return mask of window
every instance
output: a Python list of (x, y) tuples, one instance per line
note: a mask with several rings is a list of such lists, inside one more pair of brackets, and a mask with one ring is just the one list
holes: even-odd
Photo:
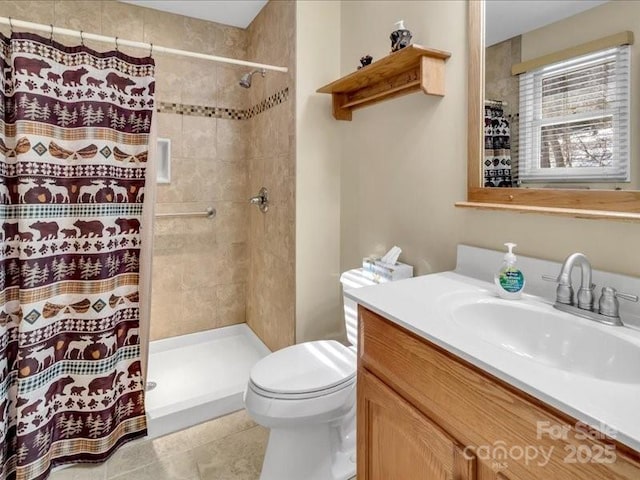
[(612, 182), (629, 181), (629, 122), (630, 74), (629, 45), (624, 45), (545, 66), (522, 74), (520, 78), (520, 179), (526, 181), (563, 182)]

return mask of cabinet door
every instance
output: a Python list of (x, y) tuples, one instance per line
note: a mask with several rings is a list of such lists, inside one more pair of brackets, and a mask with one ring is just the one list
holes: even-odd
[(357, 476), (359, 480), (476, 480), (476, 460), (471, 452), (467, 452), (426, 417), (372, 374), (362, 367), (358, 373), (358, 469)]

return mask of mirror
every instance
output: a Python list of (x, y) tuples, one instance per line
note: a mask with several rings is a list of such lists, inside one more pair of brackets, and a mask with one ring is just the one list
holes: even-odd
[[(630, 135), (631, 151), (631, 182), (620, 182), (603, 184), (595, 183), (539, 183), (524, 184), (520, 187), (484, 188), (484, 159), (485, 41), (485, 2), (481, 0), (469, 0), (469, 106), (468, 129), (468, 202), (462, 202), (460, 206), (482, 208), (494, 208), (553, 213), (583, 217), (630, 218), (640, 221), (640, 193), (638, 187), (640, 176), (640, 158), (638, 154), (640, 136), (633, 134), (640, 105), (634, 94), (631, 102), (630, 116), (632, 129)], [(564, 45), (558, 38), (553, 39), (547, 32), (543, 37), (538, 36), (535, 42), (539, 52), (546, 47), (550, 53), (571, 47), (566, 43), (584, 43), (604, 36), (598, 33), (595, 39), (588, 28), (575, 30), (573, 26), (571, 32), (565, 35)], [(600, 16), (599, 21), (608, 29), (606, 34), (635, 29), (634, 21), (628, 22), (628, 26), (620, 28), (608, 24), (609, 18)], [(510, 4), (533, 3), (537, 5), (560, 3), (568, 4), (576, 2), (496, 2), (500, 8)], [(518, 55), (504, 52), (500, 57), (509, 69)], [(520, 61), (534, 49), (530, 46), (525, 47), (520, 38)], [(633, 87), (640, 84), (638, 69), (636, 64), (631, 91), (636, 93)], [(610, 3), (636, 4), (636, 2), (605, 2), (593, 8), (605, 8)], [(546, 28), (562, 29), (557, 22)], [(508, 39), (522, 34), (522, 32), (509, 34)], [(638, 14), (635, 18), (640, 18), (640, 3), (637, 4)], [(632, 51), (635, 56), (635, 49), (631, 46)], [(628, 18), (628, 13), (621, 16)], [(520, 112), (509, 112), (514, 115)], [(602, 2), (587, 2), (593, 4)]]
[[(605, 42), (611, 35), (634, 28), (635, 19), (640, 19), (640, 3), (596, 0), (570, 1), (538, 1), (508, 2), (489, 0), (485, 3), (485, 148), (484, 187), (518, 186), (525, 187), (556, 186), (597, 189), (638, 189), (640, 178), (637, 152), (640, 135), (630, 136), (633, 119), (629, 116), (630, 104), (638, 111), (638, 102), (630, 95), (640, 81), (640, 66), (629, 45), (616, 45), (616, 39), (622, 43), (633, 43), (633, 33), (613, 39), (613, 43)], [(567, 53), (562, 60), (557, 60), (563, 51)], [(579, 50), (584, 45), (592, 45), (586, 50)]]

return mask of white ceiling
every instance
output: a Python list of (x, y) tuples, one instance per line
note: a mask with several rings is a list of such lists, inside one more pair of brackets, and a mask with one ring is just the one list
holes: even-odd
[(246, 28), (262, 9), (268, 0), (119, 0), (125, 3), (134, 4), (140, 6), (186, 16), (220, 23), (242, 28)]
[(569, 17), (607, 2), (607, 0), (522, 0), (516, 1), (494, 0), (486, 0), (486, 31), (485, 42), (487, 47), (513, 37)]
[[(521, 0), (517, 1), (499, 0), (486, 0), (486, 45), (489, 46), (507, 39), (574, 15), (607, 2), (609, 0)], [(119, 0), (126, 3), (224, 24), (242, 28), (246, 28), (266, 4), (268, 0)]]

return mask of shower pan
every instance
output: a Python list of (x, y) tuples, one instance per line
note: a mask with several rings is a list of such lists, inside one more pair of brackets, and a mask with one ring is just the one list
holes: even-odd
[[(154, 280), (159, 284), (154, 291), (156, 306), (151, 315), (151, 327), (159, 328), (163, 338), (151, 341), (149, 347), (145, 400), (149, 437), (155, 438), (243, 409), (242, 397), (252, 365), (271, 352), (244, 322), (244, 315), (224, 318), (230, 312), (218, 308), (220, 288), (231, 298), (243, 295), (244, 283), (235, 284), (218, 280), (225, 273), (211, 259), (215, 260), (218, 247), (224, 249), (238, 244), (226, 244), (220, 237), (213, 243), (210, 239), (222, 225), (217, 214), (218, 208), (211, 206), (199, 209), (186, 204), (182, 208), (190, 207), (189, 211), (155, 212), (155, 223), (160, 235), (155, 235), (156, 245), (154, 252)], [(173, 240), (177, 234), (184, 242), (181, 248), (164, 250), (163, 232), (169, 232)], [(243, 218), (227, 217), (222, 221), (245, 222)], [(235, 281), (245, 282), (246, 279), (236, 277)], [(203, 324), (210, 324), (209, 329), (203, 329)]]
[[(243, 408), (242, 397), (252, 366), (270, 352), (247, 324), (249, 272), (249, 228), (251, 210), (247, 204), (248, 164), (229, 160), (226, 156), (216, 154), (222, 150), (215, 139), (211, 151), (204, 145), (191, 145), (183, 153), (184, 158), (174, 164), (170, 183), (155, 185), (155, 201), (152, 269), (153, 285), (151, 297), (150, 336), (146, 382), (146, 404), (149, 436), (154, 438), (201, 423)], [(199, 134), (206, 138), (213, 127), (221, 130), (242, 144), (251, 124), (225, 117), (213, 119), (205, 114), (189, 116), (189, 132), (170, 130), (164, 134), (173, 135), (172, 145), (185, 144), (181, 136)], [(243, 75), (241, 81), (243, 87), (248, 88), (255, 73), (265, 76), (266, 71), (262, 68)], [(268, 204), (267, 192), (263, 188), (255, 204), (265, 212)], [(209, 174), (193, 176), (185, 165)], [(172, 119), (167, 117), (160, 125), (168, 125)], [(228, 98), (220, 98), (221, 105), (226, 105)]]
[(221, 328), (154, 341), (150, 343), (148, 379), (156, 384), (155, 388), (147, 390), (146, 401), (149, 437), (154, 438), (198, 424), (243, 408), (242, 396), (252, 365), (271, 352), (245, 323)]
[[(294, 159), (292, 144), (267, 133), (272, 125), (288, 125), (295, 112), (289, 93), (292, 87), (290, 78), (273, 73), (288, 71), (262, 64), (240, 64), (242, 69), (211, 67), (203, 64), (199, 76), (217, 78), (203, 93), (201, 83), (183, 78), (180, 86), (185, 103), (159, 102), (158, 109), (157, 135), (171, 139), (174, 156), (169, 184), (155, 185), (152, 244), (152, 278), (149, 327), (148, 360), (145, 380), (156, 385), (145, 392), (149, 436), (156, 437), (201, 423), (243, 408), (242, 398), (252, 366), (271, 351), (295, 342), (293, 250), (289, 230), (281, 232), (284, 247), (266, 244), (253, 234), (257, 223), (292, 210), (294, 198), (275, 195), (265, 218), (256, 208), (267, 208), (267, 191), (261, 193), (251, 206), (248, 201), (249, 193), (255, 195), (250, 179), (260, 172), (260, 183), (268, 181), (266, 165), (279, 163), (293, 173)], [(279, 25), (282, 18), (295, 19), (293, 4), (272, 2), (265, 7), (278, 12), (265, 17)], [(287, 38), (268, 46), (271, 56), (288, 64), (293, 48), (285, 48)], [(229, 47), (239, 57), (250, 57), (254, 54), (246, 49), (262, 40), (256, 37)], [(266, 139), (259, 152), (250, 140), (258, 137)], [(283, 187), (295, 184), (292, 174), (282, 181)], [(282, 138), (291, 138), (292, 132), (278, 131)], [(267, 276), (278, 275), (278, 282), (267, 282)], [(284, 32), (289, 29), (278, 27), (269, 30)], [(273, 269), (264, 268), (268, 261), (274, 264)]]

